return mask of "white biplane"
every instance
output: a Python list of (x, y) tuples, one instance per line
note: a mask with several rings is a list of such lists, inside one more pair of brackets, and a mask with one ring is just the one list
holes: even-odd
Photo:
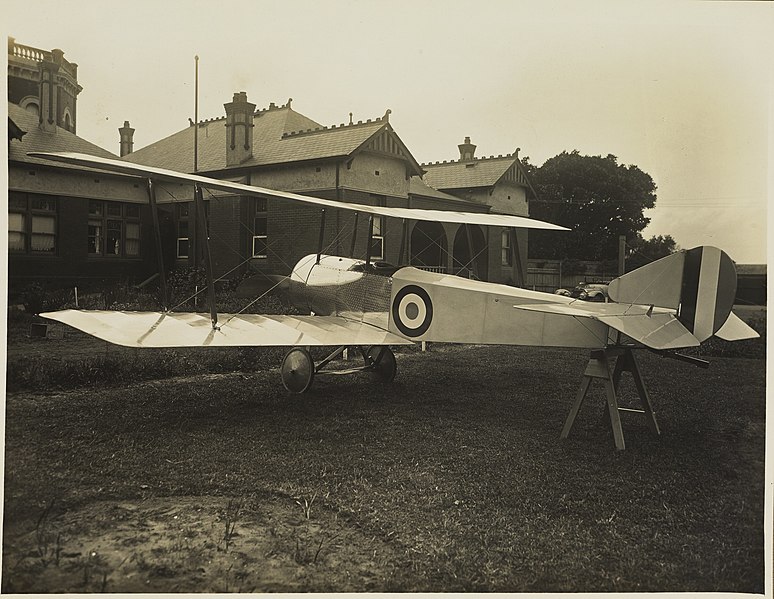
[[(32, 153), (34, 157), (147, 178), (150, 201), (155, 215), (154, 181), (193, 185), (200, 226), (205, 227), (202, 187), (238, 195), (282, 199), (323, 208), (319, 251), (300, 259), (282, 285), (302, 315), (216, 314), (213, 275), (207, 246), (204, 257), (210, 313), (134, 312), (67, 310), (40, 314), (112, 343), (138, 348), (161, 347), (290, 346), (281, 366), (282, 382), (289, 391), (299, 393), (308, 390), (316, 374), (370, 371), (381, 381), (390, 382), (396, 374), (396, 360), (389, 346), (423, 342), (546, 346), (590, 349), (591, 356), (578, 393), (560, 436), (567, 437), (593, 379), (603, 380), (616, 448), (625, 449), (619, 411), (617, 396), (622, 372), (632, 373), (649, 428), (659, 434), (658, 423), (632, 350), (644, 348), (704, 366), (705, 361), (675, 353), (679, 349), (698, 346), (713, 335), (725, 340), (753, 339), (758, 334), (731, 312), (737, 286), (735, 265), (726, 253), (709, 245), (675, 253), (615, 279), (609, 286), (610, 303), (593, 303), (568, 297), (426, 271), (409, 266), (397, 268), (357, 259), (326, 255), (321, 251), (325, 208), (396, 218), (519, 228), (567, 230), (557, 225), (517, 216), (360, 205), (283, 192), (211, 178), (74, 153)], [(348, 346), (361, 347), (364, 366), (336, 371), (322, 370)], [(316, 365), (308, 348), (320, 346), (336, 347), (335, 351)]]

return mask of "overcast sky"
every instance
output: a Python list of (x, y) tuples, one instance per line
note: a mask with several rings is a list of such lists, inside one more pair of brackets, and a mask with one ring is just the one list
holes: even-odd
[(61, 48), (69, 61), (79, 64), (78, 135), (118, 154), (118, 129), (127, 119), (135, 129), (135, 150), (186, 127), (194, 112), (194, 54), (200, 57), (200, 119), (222, 116), (235, 91), (245, 91), (258, 108), (292, 99), (294, 109), (325, 125), (373, 118), (390, 109), (392, 126), (419, 162), (458, 159), (457, 145), (470, 135), (479, 156), (511, 153), (518, 147), (536, 166), (566, 149), (592, 155), (616, 154), (621, 164), (635, 164), (656, 180), (658, 201), (644, 235), (671, 234), (682, 248), (709, 243), (723, 248), (739, 263), (766, 262), (766, 224), (769, 165), (774, 14), (771, 3), (434, 1), (173, 1), (37, 0), (34, 4), (15, 2), (3, 6), (7, 32), (20, 43), (44, 49)]

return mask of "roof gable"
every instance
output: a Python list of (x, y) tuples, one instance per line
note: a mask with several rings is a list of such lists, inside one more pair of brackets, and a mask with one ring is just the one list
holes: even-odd
[[(200, 172), (213, 172), (235, 168), (271, 166), (305, 161), (347, 157), (357, 151), (365, 150), (392, 153), (411, 163), (417, 173), (421, 172), (420, 167), (390, 127), (387, 113), (384, 117), (348, 125), (325, 127), (292, 109), (289, 103), (279, 107), (273, 105), (266, 109), (255, 112), (253, 124), (253, 156), (236, 167), (227, 167), (225, 154), (226, 142), (225, 116), (200, 122), (198, 137), (199, 150), (198, 165)], [(124, 157), (126, 161), (184, 172), (193, 172), (194, 124), (187, 128)]]
[(423, 164), (421, 168), (426, 169), (425, 182), (435, 188), (445, 190), (481, 187), (490, 187), (502, 182), (508, 182), (526, 187), (531, 187), (516, 154), (485, 158), (475, 158), (469, 161), (453, 161), (437, 163)]
[[(117, 158), (116, 155), (58, 126), (55, 133), (43, 131), (39, 126), (39, 117), (35, 114), (9, 102), (8, 107), (8, 117), (20, 131), (24, 132), (20, 139), (14, 139), (9, 145), (8, 161), (21, 162), (31, 164), (50, 164), (50, 162), (41, 159), (29, 157), (27, 152), (75, 152), (93, 155), (104, 158)], [(81, 168), (62, 165), (58, 166), (65, 168)]]

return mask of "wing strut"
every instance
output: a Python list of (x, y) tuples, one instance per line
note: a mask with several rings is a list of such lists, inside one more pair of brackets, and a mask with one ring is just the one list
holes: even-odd
[(156, 251), (159, 271), (161, 290), (161, 302), (163, 311), (167, 313), (169, 305), (169, 297), (167, 285), (165, 268), (162, 249), (162, 242), (155, 188), (152, 179), (148, 178), (147, 183), (148, 194), (153, 223)]
[(402, 221), (402, 230), (400, 250), (399, 251), (397, 265), (409, 264), (409, 262), (407, 259), (404, 263), (404, 253), (406, 252), (407, 248), (408, 224), (408, 220), (404, 218)]
[(473, 274), (478, 279), (477, 257), (474, 253), (471, 229), (469, 225), (466, 222), (463, 226), (465, 230), (469, 258), (470, 262), (468, 263), (467, 267)]
[(350, 251), (350, 258), (354, 258), (355, 256), (356, 241), (357, 237), (357, 232), (359, 212), (354, 212), (354, 223)]
[(373, 235), (373, 223), (374, 219), (373, 215), (369, 215), (369, 223), (368, 228), (369, 228), (367, 240), (366, 257), (366, 267), (370, 266), (371, 258), (372, 245), (373, 241), (372, 239)]
[(201, 185), (195, 182), (195, 201), (199, 235), (202, 240), (202, 249), (207, 287), (207, 297), (213, 329), (217, 329), (218, 318), (216, 309), (214, 280), (209, 242), (207, 221)]
[(518, 287), (523, 287), (525, 283), (525, 278), (522, 266), (521, 257), (521, 253), (518, 245), (518, 241), (515, 228), (509, 228), (509, 232), (511, 245), (511, 251), (514, 273), (514, 284)]
[(324, 236), (325, 224), (325, 208), (321, 209), (320, 227), (318, 241), (318, 250), (316, 260), (316, 264), (319, 265), (320, 264), (321, 256), (323, 249)]

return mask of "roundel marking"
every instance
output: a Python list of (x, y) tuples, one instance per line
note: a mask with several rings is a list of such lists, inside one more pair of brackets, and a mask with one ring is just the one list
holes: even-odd
[(393, 321), (400, 332), (409, 337), (417, 337), (423, 335), (429, 328), (432, 321), (433, 311), (432, 302), (428, 293), (421, 287), (414, 285), (406, 285), (396, 293), (392, 306)]

